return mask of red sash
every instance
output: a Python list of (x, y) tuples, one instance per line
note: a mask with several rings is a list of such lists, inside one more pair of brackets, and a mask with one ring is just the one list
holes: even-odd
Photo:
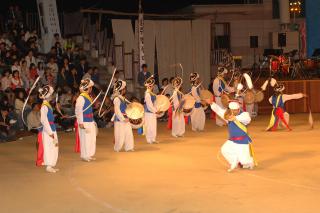
[(75, 145), (74, 150), (76, 153), (80, 153), (80, 142), (79, 129), (77, 121), (76, 120), (74, 124), (75, 130), (76, 141)]
[(36, 166), (42, 166), (44, 161), (43, 158), (44, 151), (42, 137), (42, 131), (39, 131), (38, 134), (38, 142), (37, 140), (38, 146), (37, 153)]
[(168, 110), (168, 120), (167, 127), (168, 129), (172, 129), (172, 114), (173, 114), (172, 110), (172, 106), (171, 104)]

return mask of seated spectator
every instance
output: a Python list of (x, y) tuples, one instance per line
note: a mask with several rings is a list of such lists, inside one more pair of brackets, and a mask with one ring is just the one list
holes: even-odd
[(13, 128), (12, 125), (13, 125), (15, 121), (9, 118), (9, 112), (8, 108), (1, 106), (0, 107), (0, 114), (1, 112), (0, 121), (0, 142), (16, 141), (16, 132)]
[[(23, 91), (19, 91), (17, 94), (15, 101), (14, 107), (16, 115), (18, 121), (17, 125), (20, 130), (24, 130), (24, 125), (22, 119), (22, 113), (25, 97), (25, 92)], [(29, 110), (31, 110), (29, 105), (26, 105), (25, 112), (24, 116), (25, 116), (31, 111)], [(23, 117), (25, 118), (27, 117)]]
[(61, 109), (65, 112), (66, 112), (67, 115), (72, 115), (74, 111), (73, 105), (72, 104), (73, 96), (71, 88), (67, 87), (64, 87), (64, 91), (61, 96), (60, 101)]
[(28, 66), (27, 68), (27, 64), (26, 60), (23, 60), (21, 63), (21, 69), (20, 76), (23, 82), (24, 87), (26, 90), (30, 88), (30, 72)]
[(20, 76), (19, 71), (14, 71), (12, 76), (11, 83), (11, 88), (14, 90), (19, 89), (23, 89), (23, 86), (24, 84)]
[(4, 91), (10, 88), (11, 88), (11, 78), (12, 78), (10, 74), (10, 70), (5, 70), (3, 74), (3, 77), (1, 79), (1, 89)]
[(50, 68), (51, 72), (51, 73), (54, 79), (54, 83), (56, 83), (59, 70), (58, 67), (57, 63), (55, 62), (55, 58), (51, 57), (49, 60), (49, 64), (48, 62), (47, 67)]
[(83, 76), (82, 79), (91, 79), (93, 72), (93, 70), (90, 66), (87, 71)]
[(97, 67), (93, 67), (93, 74), (91, 76), (92, 81), (96, 84), (99, 84), (100, 83), (100, 79), (99, 70)]
[(30, 86), (33, 84), (38, 76), (37, 69), (36, 65), (32, 63), (30, 66), (29, 70), (29, 74), (30, 78), (29, 77), (30, 82)]
[(38, 103), (33, 103), (32, 106), (32, 111), (28, 114), (27, 119), (28, 130), (31, 131), (33, 130), (36, 134), (37, 130), (36, 129), (41, 126), (40, 117), (40, 111), (41, 105)]
[(57, 83), (57, 87), (63, 89), (67, 84), (67, 76), (68, 74), (66, 72), (65, 67), (62, 67), (60, 70), (59, 75), (58, 73)]
[(81, 79), (77, 72), (76, 68), (72, 68), (70, 73), (67, 77), (67, 80), (69, 87), (70, 85), (73, 91), (77, 91), (80, 83)]
[(25, 58), (25, 60), (27, 63), (27, 67), (30, 67), (31, 63), (36, 64), (37, 64), (37, 61), (35, 57), (34, 58), (34, 54), (32, 50), (29, 50)]
[(45, 73), (44, 68), (44, 63), (42, 62), (38, 62), (37, 71), (37, 75), (41, 77), (42, 78), (44, 78), (44, 71)]
[(21, 73), (21, 68), (19, 62), (18, 58), (17, 60), (16, 58), (13, 62), (13, 66), (12, 64), (11, 69), (12, 72), (16, 70), (20, 72), (18, 73)]

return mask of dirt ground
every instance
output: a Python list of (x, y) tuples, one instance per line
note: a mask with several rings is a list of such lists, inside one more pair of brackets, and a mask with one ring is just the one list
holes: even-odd
[[(226, 128), (217, 128), (212, 120), (207, 121), (206, 130), (200, 133), (193, 133), (188, 125), (185, 137), (180, 139), (172, 138), (164, 123), (159, 123), (159, 134), (158, 139), (160, 144), (148, 145), (143, 137), (135, 135), (136, 151), (131, 153), (122, 152), (118, 153), (113, 152), (113, 129), (105, 129), (100, 131), (97, 141), (97, 161), (88, 163), (80, 161), (79, 155), (73, 152), (74, 138), (74, 133), (60, 133), (60, 155), (58, 163), (60, 170), (57, 174), (50, 174), (35, 166), (35, 137), (28, 137), (16, 142), (0, 144), (0, 213), (7, 213), (57, 213), (99, 213), (112, 212), (155, 213), (245, 213), (320, 212), (320, 122), (316, 123), (314, 131), (309, 130), (306, 113), (291, 116), (291, 125), (294, 130), (290, 133), (284, 130), (270, 133), (263, 131), (268, 122), (268, 116), (262, 116), (253, 122), (249, 128), (250, 133), (254, 141), (254, 146), (259, 165), (253, 171), (239, 169), (232, 173), (228, 173), (226, 163), (219, 152), (221, 146), (227, 138)], [(319, 121), (320, 115), (315, 115), (315, 119)]]

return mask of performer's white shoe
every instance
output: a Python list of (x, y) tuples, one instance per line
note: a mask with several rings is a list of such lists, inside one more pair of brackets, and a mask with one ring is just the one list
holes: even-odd
[(228, 172), (232, 172), (233, 170), (237, 168), (238, 164), (239, 163), (233, 163), (228, 170)]
[(91, 160), (88, 158), (82, 158), (82, 160), (86, 162), (90, 162)]
[(96, 158), (92, 156), (93, 157), (88, 158), (92, 161), (95, 161), (96, 159)]
[(154, 139), (153, 143), (158, 144), (159, 144), (159, 141), (155, 140)]
[(57, 173), (59, 170), (58, 168), (54, 168), (54, 169)]
[(50, 166), (47, 166), (46, 169), (47, 172), (52, 173), (56, 173), (56, 170)]
[(134, 152), (136, 150), (133, 149), (129, 149), (131, 150), (126, 150), (126, 152)]

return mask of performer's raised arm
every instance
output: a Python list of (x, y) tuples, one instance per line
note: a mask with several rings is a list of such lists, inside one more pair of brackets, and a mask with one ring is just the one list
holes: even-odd
[(226, 111), (227, 110), (222, 108), (214, 102), (211, 104), (211, 109), (222, 119), (226, 121), (224, 118), (224, 115)]
[(282, 99), (283, 97), (283, 102), (290, 101), (288, 100), (300, 99), (306, 96), (302, 93), (297, 93), (295, 94), (287, 95), (289, 94), (283, 94)]

